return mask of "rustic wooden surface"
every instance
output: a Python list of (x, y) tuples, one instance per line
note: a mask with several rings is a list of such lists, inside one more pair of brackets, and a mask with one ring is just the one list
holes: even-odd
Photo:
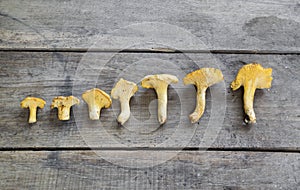
[[(116, 55), (119, 64), (112, 62), (104, 67), (110, 70), (108, 75), (106, 69), (99, 73), (99, 62), (104, 62), (112, 55), (108, 53), (89, 53), (89, 64), (85, 64), (82, 60), (83, 53), (46, 53), (6, 52), (1, 54), (1, 69), (5, 74), (1, 76), (1, 104), (2, 109), (0, 122), (2, 127), (1, 140), (1, 147), (84, 147), (86, 142), (93, 147), (118, 147), (120, 142), (129, 147), (155, 147), (169, 136), (174, 134), (175, 129), (195, 134), (187, 145), (180, 145), (180, 143), (170, 144), (171, 147), (205, 147), (205, 144), (201, 144), (202, 135), (206, 133), (208, 122), (211, 118), (213, 96), (208, 92), (206, 112), (198, 124), (190, 126), (188, 120), (188, 115), (195, 107), (195, 91), (192, 86), (180, 87), (180, 85), (174, 85), (169, 90), (169, 103), (168, 122), (160, 128), (156, 118), (156, 107), (148, 108), (151, 101), (155, 99), (155, 92), (151, 90), (143, 90), (142, 87), (131, 102), (132, 110), (132, 116), (142, 121), (149, 119), (151, 111), (154, 122), (148, 124), (137, 122), (131, 122), (124, 128), (120, 128), (116, 121), (116, 116), (119, 112), (119, 105), (114, 101), (115, 106), (102, 111), (101, 123), (88, 121), (87, 105), (82, 100), (81, 95), (84, 91), (97, 86), (109, 93), (116, 82), (123, 76), (138, 83), (145, 73), (135, 74), (138, 76), (128, 76), (125, 71), (132, 73), (131, 67), (136, 62), (140, 63), (142, 69), (149, 67), (140, 60), (148, 60), (155, 65), (151, 58), (161, 64), (162, 60), (172, 61), (186, 73), (194, 69), (195, 65), (190, 59), (199, 60), (204, 66), (209, 64), (208, 54), (195, 54), (133, 53), (123, 53)], [(224, 75), (225, 85), (217, 85), (216, 88), (225, 88), (226, 98), (226, 114), (212, 148), (263, 148), (270, 149), (274, 148), (299, 149), (300, 140), (299, 125), (300, 117), (299, 101), (297, 97), (300, 92), (299, 66), (298, 65), (299, 55), (253, 55), (220, 54), (213, 55)], [(274, 81), (271, 90), (257, 90), (255, 98), (255, 111), (257, 115), (257, 124), (250, 127), (243, 124), (244, 116), (242, 102), (243, 89), (233, 92), (230, 88), (230, 84), (233, 80), (239, 68), (243, 66), (243, 62), (249, 62), (256, 61), (261, 63), (266, 67), (273, 68)], [(57, 110), (50, 110), (50, 104), (53, 97), (60, 95), (71, 95), (71, 93), (81, 99), (81, 104), (74, 107), (74, 116), (67, 122), (57, 121)], [(30, 95), (44, 98), (47, 102), (46, 107), (38, 112), (38, 123), (31, 125), (27, 124), (28, 110), (19, 108), (20, 101), (25, 97)], [(132, 130), (146, 129), (158, 127), (156, 133), (144, 135), (132, 132)], [(179, 101), (190, 109), (185, 111), (185, 115), (180, 115)], [(175, 73), (180, 71), (167, 68), (162, 64), (159, 69), (165, 68), (162, 72)], [(176, 138), (180, 142), (189, 137), (176, 133)], [(101, 136), (102, 129), (110, 135), (106, 138)], [(185, 93), (183, 97), (177, 97), (179, 89)], [(185, 124), (177, 126), (179, 119), (186, 121)], [(77, 77), (83, 77), (83, 82), (79, 81)], [(116, 144), (109, 139), (116, 139)]]
[[(97, 189), (100, 187), (104, 189), (287, 189), (299, 187), (300, 163), (300, 154), (288, 153), (224, 152), (220, 151), (216, 152), (201, 152), (185, 151), (180, 153), (164, 164), (148, 168), (143, 168), (131, 169), (112, 164), (100, 158), (93, 151), (42, 151), (38, 152), (25, 151), (21, 152), (5, 152), (1, 153), (0, 161), (0, 166), (2, 173), (0, 176), (0, 183), (1, 189), (37, 189)], [(139, 151), (135, 154), (143, 154), (148, 153), (143, 151)], [(173, 153), (169, 151), (165, 151), (165, 155)]]
[[(60, 1), (49, 1), (41, 0), (31, 1), (12, 0), (0, 2), (0, 114), (0, 169), (0, 189), (298, 189), (300, 185), (300, 107), (299, 97), (300, 73), (299, 66), (300, 2), (296, 0), (230, 1), (146, 1)], [(145, 75), (163, 72), (177, 75), (180, 81), (183, 75), (195, 69), (209, 66), (221, 69), (226, 80), (208, 90), (206, 111), (198, 124), (190, 125), (187, 116), (195, 107), (195, 89), (191, 86), (183, 86), (182, 82), (169, 87), (168, 122), (160, 128), (157, 121), (155, 94), (153, 90), (140, 89), (131, 101), (132, 117), (123, 128), (114, 121), (119, 111), (119, 103), (114, 100), (111, 108), (102, 110), (100, 123), (88, 121), (87, 107), (80, 96), (83, 91), (96, 86), (109, 93), (115, 83), (121, 77), (137, 82)], [(233, 93), (229, 87), (239, 68), (249, 62), (259, 62), (265, 67), (274, 68), (272, 89), (256, 90), (254, 107), (257, 117), (257, 125), (247, 126), (242, 122), (244, 118), (242, 97), (243, 88)], [(50, 110), (50, 102), (54, 96), (74, 94), (81, 99), (81, 104), (72, 109), (70, 121), (57, 121), (57, 110)], [(38, 123), (30, 125), (26, 123), (28, 110), (20, 108), (20, 101), (27, 96), (43, 97), (47, 102), (46, 108), (38, 111)]]
[[(234, 0), (229, 2), (225, 0), (201, 1), (192, 0), (182, 1), (150, 1), (145, 4), (137, 0), (120, 2), (107, 0), (103, 1), (92, 0), (84, 2), (78, 0), (66, 1), (46, 1), (42, 0), (32, 1), (9, 0), (11, 1), (1, 1), (0, 7), (1, 39), (0, 47), (5, 48), (89, 48), (94, 43), (96, 38), (103, 37), (113, 31), (121, 29), (114, 41), (108, 41), (97, 48), (103, 49), (120, 49), (120, 43), (129, 40), (154, 39), (164, 40), (175, 42), (188, 39), (181, 39), (175, 32), (173, 36), (165, 36), (166, 30), (160, 30), (149, 28), (138, 28), (138, 30), (131, 30), (130, 25), (148, 22), (164, 23), (182, 28), (193, 34), (206, 44), (209, 49), (234, 50), (238, 49), (251, 50), (263, 50), (294, 51), (299, 52), (300, 22), (299, 16), (300, 6), (298, 0), (278, 0), (274, 1), (266, 0), (261, 1), (255, 0), (246, 1)], [(151, 30), (152, 35), (143, 35), (147, 30)]]

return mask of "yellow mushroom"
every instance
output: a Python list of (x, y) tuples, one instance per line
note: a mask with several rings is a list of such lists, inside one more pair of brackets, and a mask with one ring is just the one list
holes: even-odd
[(256, 88), (261, 89), (265, 88), (269, 88), (271, 87), (272, 79), (272, 69), (270, 68), (263, 68), (260, 64), (256, 63), (252, 63), (244, 66), (240, 69), (237, 75), (235, 80), (231, 83), (231, 89), (236, 90), (241, 87), (239, 86), (244, 86), (244, 110), (247, 115), (248, 115), (249, 119), (245, 119), (246, 124), (247, 123), (256, 123), (256, 118), (253, 107), (254, 96)]
[(204, 68), (197, 70), (187, 74), (183, 80), (185, 85), (192, 84), (196, 86), (197, 90), (197, 98), (196, 107), (194, 111), (189, 117), (192, 123), (196, 122), (200, 119), (204, 112), (205, 108), (205, 97), (207, 88), (215, 84), (224, 80), (222, 73), (219, 69), (211, 68)]
[(44, 108), (44, 106), (46, 103), (46, 101), (42, 100), (44, 99), (33, 97), (26, 97), (23, 101), (22, 99), (21, 105), (20, 103), (21, 108), (29, 108), (30, 113), (29, 114), (29, 121), (27, 122), (31, 123), (35, 123), (37, 121), (36, 118), (36, 114), (38, 106), (40, 108)]
[(89, 118), (92, 120), (99, 120), (101, 108), (109, 108), (111, 105), (112, 101), (109, 95), (103, 91), (97, 88), (92, 88), (94, 89), (88, 90), (82, 94), (82, 97), (84, 101), (88, 104), (89, 112)]
[(154, 88), (156, 92), (158, 99), (158, 119), (160, 123), (161, 124), (165, 123), (167, 118), (167, 89), (169, 84), (173, 83), (177, 83), (178, 81), (177, 77), (172, 75), (166, 74), (159, 74), (157, 75), (149, 75), (143, 78), (141, 84), (143, 88)]
[(53, 97), (52, 103), (50, 107), (52, 109), (57, 108), (58, 110), (58, 119), (61, 120), (69, 120), (70, 118), (70, 109), (73, 105), (81, 103), (79, 102), (81, 101), (77, 98), (73, 96), (67, 96), (69, 97), (62, 96), (58, 96), (54, 98)]
[(111, 94), (112, 98), (117, 99), (119, 99), (121, 106), (121, 112), (117, 119), (119, 123), (123, 125), (129, 118), (130, 116), (130, 107), (129, 103), (132, 96), (137, 92), (138, 88), (138, 87), (135, 83), (125, 80), (121, 78), (116, 84), (114, 88), (112, 89)]

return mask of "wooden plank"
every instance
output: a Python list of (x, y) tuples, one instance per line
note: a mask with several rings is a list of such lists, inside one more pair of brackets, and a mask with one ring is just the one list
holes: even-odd
[[(0, 116), (1, 133), (0, 138), (0, 147), (94, 147), (98, 148), (113, 147), (150, 147), (175, 148), (192, 147), (236, 148), (299, 149), (300, 139), (299, 126), (300, 120), (299, 97), (299, 69), (298, 65), (299, 55), (225, 55), (199, 54), (129, 53), (121, 53), (117, 54), (105, 53), (60, 53), (2, 52), (0, 58), (1, 81), (0, 86), (0, 105), (1, 109)], [(93, 87), (98, 87), (109, 93), (115, 83), (120, 77), (137, 82), (145, 75), (159, 73), (169, 73), (178, 76), (181, 82), (182, 75), (199, 67), (219, 67), (223, 72), (225, 81), (208, 90), (206, 111), (198, 124), (190, 125), (187, 116), (195, 107), (195, 89), (191, 86), (183, 86), (182, 82), (169, 87), (168, 120), (164, 126), (159, 127), (156, 112), (156, 96), (154, 90), (147, 90), (140, 87), (131, 103), (132, 115), (124, 127), (118, 126), (116, 119), (119, 112), (118, 102), (114, 100), (111, 108), (102, 110), (101, 122), (91, 122), (88, 118), (87, 106), (80, 97), (82, 92)], [(233, 92), (229, 87), (237, 72), (244, 64), (253, 61), (261, 62), (264, 67), (273, 67), (273, 87), (269, 90), (257, 90), (255, 97), (255, 111), (257, 115), (257, 124), (252, 126), (246, 126), (242, 123), (244, 118), (242, 100), (243, 89)], [(81, 99), (81, 104), (74, 107), (70, 121), (57, 121), (57, 110), (50, 110), (50, 104), (53, 97), (60, 95), (69, 95), (73, 94)], [(31, 125), (27, 124), (28, 111), (20, 108), (20, 101), (27, 96), (35, 96), (43, 98), (47, 101), (46, 107), (38, 112), (38, 123)], [(222, 117), (222, 108), (226, 108), (225, 117)], [(219, 114), (221, 118), (216, 118)]]
[[(118, 165), (113, 164), (91, 151), (60, 151), (46, 152), (48, 151), (34, 152), (21, 151), (23, 152), (2, 152), (0, 156), (0, 166), (1, 170), (0, 179), (0, 186), (2, 190), (11, 189), (110, 189), (222, 189), (297, 189), (300, 184), (300, 155), (291, 153), (271, 153), (249, 152), (182, 152), (162, 164), (146, 168), (128, 168)], [(144, 154), (149, 153), (146, 151), (141, 151), (134, 154)], [(165, 155), (172, 154), (170, 151), (164, 153)], [(122, 151), (116, 154), (122, 155)]]
[[(1, 1), (0, 6), (1, 11), (0, 18), (0, 49), (41, 48), (49, 49), (62, 48), (91, 48), (94, 43), (99, 41), (95, 48), (102, 50), (127, 48), (136, 49), (153, 49), (166, 48), (161, 45), (170, 45), (174, 48), (185, 50), (213, 49), (232, 50), (251, 50), (292, 51), (299, 52), (300, 45), (299, 40), (300, 35), (299, 0), (277, 0), (273, 1), (267, 0), (260, 1), (256, 0), (246, 1), (235, 0), (201, 1), (194, 0), (182, 1), (133, 1), (119, 2), (107, 0), (103, 1), (92, 0), (84, 2), (78, 0), (66, 1), (47, 1), (43, 0), (29, 1), (12, 0), (8, 1)], [(150, 45), (145, 43), (155, 43)]]

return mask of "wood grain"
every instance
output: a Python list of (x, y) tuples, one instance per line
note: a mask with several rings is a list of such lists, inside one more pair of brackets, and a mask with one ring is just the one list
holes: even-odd
[[(173, 148), (193, 147), (234, 148), (285, 149), (299, 150), (300, 140), (299, 132), (300, 128), (299, 89), (300, 80), (299, 76), (298, 55), (254, 55), (218, 54), (142, 53), (94, 53), (30, 52), (2, 52), (0, 58), (1, 81), (0, 86), (0, 104), (1, 108), (0, 117), (1, 132), (0, 137), (0, 147), (12, 148), (33, 147), (93, 147), (97, 148), (126, 147), (150, 147)], [(220, 83), (207, 92), (207, 105), (205, 113), (197, 125), (190, 125), (187, 116), (195, 107), (195, 91), (194, 87), (181, 84), (172, 85), (169, 89), (168, 118), (167, 124), (159, 128), (156, 112), (156, 96), (154, 90), (146, 90), (139, 87), (139, 91), (131, 101), (132, 114), (131, 119), (124, 127), (117, 125), (116, 118), (119, 112), (119, 105), (117, 101), (113, 101), (113, 106), (108, 109), (102, 110), (100, 121), (93, 122), (88, 120), (87, 106), (81, 98), (81, 93), (93, 87), (98, 87), (109, 93), (115, 83), (121, 77), (138, 83), (141, 78), (147, 74), (153, 74), (157, 72), (175, 74), (181, 81), (182, 75), (195, 69), (199, 66), (220, 68), (224, 74), (225, 84)], [(265, 67), (273, 67), (273, 84), (270, 90), (256, 90), (254, 108), (257, 115), (257, 124), (252, 126), (243, 125), (244, 116), (242, 98), (243, 88), (233, 93), (229, 87), (237, 72), (244, 64), (255, 61), (260, 62)], [(53, 97), (60, 95), (70, 95), (72, 94), (81, 99), (81, 104), (73, 108), (71, 120), (63, 122), (57, 120), (57, 110), (50, 110), (50, 103)], [(27, 96), (35, 96), (43, 98), (47, 101), (46, 107), (38, 112), (38, 123), (31, 125), (27, 124), (28, 111), (20, 108), (20, 101)], [(216, 122), (212, 117), (222, 111), (222, 106), (214, 104), (219, 101), (226, 106), (225, 118), (221, 118), (221, 123)], [(213, 139), (211, 143), (205, 143), (206, 139)]]
[[(159, 165), (147, 168), (128, 168), (113, 164), (105, 160), (92, 151), (57, 151), (49, 152), (45, 151), (37, 152), (23, 151), (25, 152), (2, 152), (0, 156), (0, 166), (1, 172), (0, 179), (0, 186), (2, 190), (11, 189), (112, 189), (222, 189), (296, 189), (299, 187), (300, 165), (300, 154), (282, 153), (239, 152), (193, 152), (185, 151), (176, 155), (171, 159)], [(142, 154), (149, 153), (148, 151), (136, 151), (135, 154)], [(169, 151), (165, 151), (164, 155), (173, 154)], [(115, 155), (121, 155), (125, 152), (121, 151)]]
[[(79, 0), (65, 1), (56, 0), (52, 1), (41, 0), (33, 1), (9, 0), (11, 1), (1, 1), (0, 6), (0, 49), (14, 49), (43, 48), (43, 50), (61, 48), (67, 49), (74, 48), (89, 48), (93, 47), (102, 50), (112, 49), (117, 50), (122, 49), (127, 45), (132, 49), (155, 49), (166, 48), (160, 45), (171, 45), (175, 48), (182, 50), (197, 50), (201, 49), (224, 50), (243, 50), (294, 51), (299, 52), (300, 24), (299, 12), (300, 8), (299, 0), (277, 0), (273, 1), (265, 0), (261, 1), (253, 0), (245, 2), (238, 0), (228, 1), (224, 0), (202, 1), (193, 0), (181, 1), (143, 1), (131, 0), (121, 2), (108, 0), (102, 1), (92, 0), (85, 2)], [(149, 46), (145, 42), (156, 42)], [(190, 36), (194, 36), (199, 40), (194, 40)], [(97, 46), (92, 45), (99, 40)], [(199, 41), (203, 44), (199, 47)]]
[[(300, 98), (300, 69), (299, 65), (300, 47), (300, 4), (298, 0), (247, 0), (219, 0), (151, 1), (129, 0), (122, 1), (38, 0), (33, 1), (11, 0), (0, 2), (0, 172), (0, 189), (225, 189), (298, 189), (300, 185)], [(122, 77), (138, 83), (146, 74), (166, 73), (176, 75), (181, 82), (168, 88), (168, 122), (163, 126), (158, 126), (156, 93), (152, 90), (139, 89), (130, 103), (132, 114), (130, 120), (123, 126), (117, 125), (116, 118), (120, 110), (118, 101), (114, 101), (111, 108), (102, 110), (100, 121), (89, 121), (87, 106), (81, 98), (82, 92), (96, 86), (109, 93), (116, 82)], [(254, 108), (257, 116), (257, 125), (247, 126), (243, 123), (243, 88), (233, 93), (229, 86), (240, 67), (249, 62), (258, 62), (273, 69), (273, 84), (270, 90), (256, 90)], [(195, 104), (195, 87), (182, 85), (181, 80), (185, 74), (200, 67), (214, 67), (222, 70), (225, 81), (210, 88), (206, 96), (206, 110), (198, 124), (190, 125), (187, 115), (193, 111)], [(73, 107), (70, 121), (58, 121), (57, 110), (50, 110), (50, 102), (54, 96), (72, 94), (81, 99), (81, 104)], [(20, 108), (20, 101), (27, 96), (43, 97), (47, 102), (46, 108), (38, 111), (38, 123), (27, 125), (28, 111)]]

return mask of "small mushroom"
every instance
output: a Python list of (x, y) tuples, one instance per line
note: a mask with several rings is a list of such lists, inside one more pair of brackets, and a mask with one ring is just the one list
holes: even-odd
[(149, 75), (143, 78), (141, 84), (143, 88), (154, 88), (156, 92), (158, 99), (158, 120), (160, 124), (162, 124), (166, 122), (167, 116), (167, 93), (168, 85), (172, 83), (176, 83), (178, 82), (178, 78), (175, 76), (167, 74), (158, 74), (156, 75)]
[(231, 87), (234, 91), (241, 87), (239, 86), (244, 86), (244, 110), (247, 115), (248, 115), (249, 119), (245, 119), (246, 124), (247, 123), (256, 123), (256, 118), (253, 107), (254, 96), (256, 88), (261, 89), (265, 88), (269, 88), (271, 87), (272, 79), (272, 69), (270, 68), (263, 68), (260, 64), (256, 63), (251, 63), (242, 67), (239, 71), (237, 75), (235, 80), (231, 83)]
[(46, 101), (42, 100), (44, 99), (33, 97), (26, 97), (20, 104), (21, 108), (29, 108), (30, 113), (29, 114), (29, 121), (27, 122), (31, 123), (35, 123), (37, 121), (36, 118), (36, 114), (38, 106), (40, 108), (44, 108), (44, 107), (46, 103)]
[(123, 125), (129, 118), (130, 116), (130, 107), (129, 103), (132, 96), (137, 92), (138, 88), (138, 87), (135, 83), (125, 80), (122, 77), (116, 84), (114, 88), (112, 89), (111, 94), (112, 98), (117, 99), (119, 99), (121, 106), (121, 112), (117, 119), (119, 123)]
[(196, 122), (200, 119), (204, 112), (205, 108), (205, 97), (207, 88), (211, 86), (224, 80), (222, 73), (219, 69), (211, 68), (204, 68), (197, 70), (187, 74), (183, 80), (185, 85), (192, 84), (196, 86), (197, 90), (197, 98), (196, 107), (194, 111), (189, 117), (191, 121), (191, 123), (195, 123)]
[(81, 103), (79, 102), (81, 101), (77, 98), (73, 96), (67, 96), (69, 97), (62, 96), (58, 96), (54, 98), (53, 97), (52, 103), (50, 107), (51, 109), (56, 108), (58, 109), (58, 119), (61, 120), (69, 120), (70, 118), (70, 109), (73, 105)]
[(112, 101), (109, 95), (103, 91), (97, 88), (92, 88), (94, 89), (88, 90), (82, 94), (82, 97), (84, 101), (88, 104), (89, 112), (89, 116), (91, 120), (99, 120), (100, 114), (100, 112), (103, 107), (105, 108), (109, 108), (111, 105)]

